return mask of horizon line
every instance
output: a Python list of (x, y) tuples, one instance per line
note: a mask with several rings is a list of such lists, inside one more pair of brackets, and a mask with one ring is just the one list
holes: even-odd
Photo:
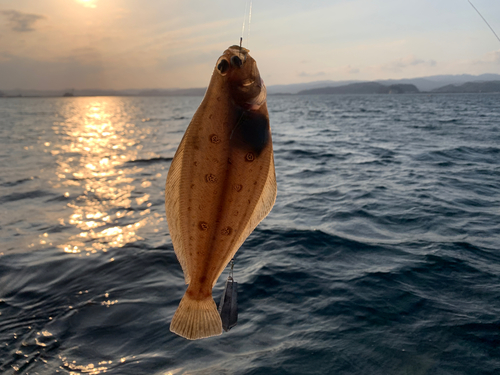
[[(181, 88), (177, 87), (170, 87), (153, 88), (149, 87), (139, 88), (114, 89), (112, 88), (69, 88), (47, 89), (22, 88), (4, 89), (0, 88), (0, 92), (5, 91), (43, 91), (48, 92), (52, 91), (57, 92), (64, 91), (62, 92), (77, 91), (123, 91), (151, 91), (160, 90), (167, 91), (198, 90), (205, 89), (209, 86), (207, 84), (206, 86)], [(486, 75), (491, 75), (500, 77), (500, 73), (482, 73), (477, 75), (466, 73), (460, 74), (442, 74), (409, 78), (389, 78), (369, 80), (344, 79), (340, 80), (327, 79), (325, 80), (318, 80), (303, 82), (284, 84), (272, 84), (265, 87), (281, 86), (304, 85), (325, 82), (329, 82), (333, 83), (338, 82), (367, 82), (390, 81), (396, 81), (413, 80), (440, 77), (456, 77), (465, 76), (478, 77)]]

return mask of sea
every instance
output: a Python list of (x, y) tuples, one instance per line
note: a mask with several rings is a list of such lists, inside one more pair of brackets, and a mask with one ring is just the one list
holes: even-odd
[[(167, 173), (177, 147), (202, 97), (116, 97), (0, 98), (0, 373), (5, 375), (102, 374), (131, 375), (274, 374), (447, 375), (500, 373), (500, 94), (404, 95), (277, 95), (267, 97), (273, 137), (278, 193), (275, 207), (238, 250), (234, 262), (234, 279), (238, 284), (238, 325), (220, 336), (190, 341), (169, 332), (170, 321), (186, 288), (181, 269), (174, 252), (165, 217), (164, 190)], [(225, 270), (213, 290), (214, 300), (219, 301), (230, 269)]]

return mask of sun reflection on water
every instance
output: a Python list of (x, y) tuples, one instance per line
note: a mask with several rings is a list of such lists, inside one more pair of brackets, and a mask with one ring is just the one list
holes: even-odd
[[(127, 161), (134, 160), (141, 147), (139, 133), (126, 111), (123, 101), (118, 98), (76, 98), (68, 103), (66, 120), (54, 124), (53, 130), (63, 138), (58, 148), (53, 147), (53, 154), (58, 156), (57, 187), (68, 189), (63, 195), (71, 200), (67, 205), (73, 211), (69, 217), (60, 218), (59, 222), (64, 225), (69, 224), (77, 228), (79, 233), (71, 236), (64, 244), (59, 245), (65, 252), (72, 253), (106, 251), (112, 247), (121, 247), (128, 243), (143, 239), (136, 233), (148, 220), (150, 194), (144, 193), (134, 197), (134, 176), (141, 172), (142, 168), (126, 165)], [(152, 185), (150, 181), (143, 181), (139, 187), (146, 188)]]

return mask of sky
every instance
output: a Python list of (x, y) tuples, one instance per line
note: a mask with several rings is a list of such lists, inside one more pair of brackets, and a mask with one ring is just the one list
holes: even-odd
[[(467, 0), (224, 0), (0, 0), (0, 90), (21, 89), (57, 90), (64, 89), (122, 89), (207, 87), (217, 59), (227, 47), (238, 43), (243, 34), (243, 44), (255, 59), (266, 85), (287, 84), (326, 80), (369, 80), (410, 78), (444, 74), (467, 74), (500, 73), (500, 42)], [(496, 32), (500, 36), (500, 0), (471, 0)], [(248, 23), (250, 3), (252, 17)]]

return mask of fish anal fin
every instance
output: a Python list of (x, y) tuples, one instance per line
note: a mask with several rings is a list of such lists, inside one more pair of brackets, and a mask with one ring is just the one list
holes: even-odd
[(222, 322), (216, 305), (211, 295), (202, 300), (197, 300), (193, 299), (186, 293), (183, 297), (176, 312), (175, 313), (170, 326), (170, 331), (189, 340), (193, 340), (205, 338), (222, 334)]

